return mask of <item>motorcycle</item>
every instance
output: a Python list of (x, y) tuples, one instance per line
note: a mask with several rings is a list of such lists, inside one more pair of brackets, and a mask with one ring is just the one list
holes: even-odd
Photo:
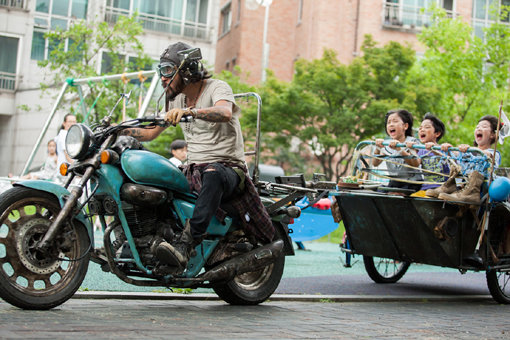
[[(114, 274), (126, 283), (141, 286), (156, 286), (180, 288), (210, 287), (227, 303), (239, 305), (256, 305), (268, 299), (276, 289), (282, 277), (286, 256), (294, 254), (288, 226), (301, 212), (294, 204), (306, 194), (317, 193), (313, 189), (259, 182), (257, 187), (263, 187), (261, 199), (269, 212), (276, 232), (273, 242), (262, 244), (243, 231), (238, 216), (226, 207), (228, 214), (223, 221), (213, 218), (207, 230), (207, 236), (196, 248), (184, 272), (176, 273), (157, 259), (152, 249), (163, 240), (172, 242), (179, 238), (186, 220), (192, 217), (196, 196), (182, 172), (164, 157), (146, 150), (137, 139), (120, 135), (124, 129), (133, 128), (149, 129), (167, 124), (159, 117), (136, 118), (116, 125), (110, 123), (111, 113), (92, 129), (83, 124), (76, 124), (69, 129), (66, 141), (67, 152), (76, 161), (67, 168), (62, 168), (60, 173), (67, 174), (67, 180), (63, 186), (47, 181), (20, 181), (0, 196), (0, 297), (10, 304), (25, 309), (47, 310), (60, 305), (72, 297), (83, 281), (90, 261), (100, 264), (103, 270)], [(93, 217), (100, 219), (104, 235), (102, 247), (94, 248)], [(276, 189), (280, 200), (276, 202), (271, 196)]]

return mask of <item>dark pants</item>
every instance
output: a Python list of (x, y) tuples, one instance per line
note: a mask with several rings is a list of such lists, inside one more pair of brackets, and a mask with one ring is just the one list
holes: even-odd
[(192, 237), (199, 238), (205, 233), (210, 221), (215, 214), (222, 202), (226, 202), (232, 199), (238, 191), (237, 189), (240, 183), (240, 179), (237, 173), (231, 168), (219, 163), (212, 163), (206, 167), (202, 173), (202, 185), (190, 223)]

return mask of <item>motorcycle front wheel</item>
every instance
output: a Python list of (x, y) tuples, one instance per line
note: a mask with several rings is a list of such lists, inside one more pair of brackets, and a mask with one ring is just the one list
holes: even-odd
[[(277, 288), (282, 277), (285, 263), (285, 256), (283, 253), (272, 263), (259, 270), (238, 275), (231, 281), (224, 283), (213, 285), (213, 289), (218, 296), (227, 303), (234, 305), (256, 305), (261, 303), (268, 299), (274, 292)], [(276, 228), (276, 234), (274, 240), (283, 239), (278, 228)]]
[(37, 250), (36, 245), (43, 237), (60, 210), (60, 205), (56, 197), (45, 192), (23, 187), (15, 187), (0, 195), (0, 296), (7, 302), (22, 309), (45, 310), (53, 308), (67, 301), (76, 291), (80, 286), (86, 275), (90, 256), (88, 252), (90, 241), (85, 227), (78, 222), (64, 225), (54, 241), (48, 252), (43, 253)]

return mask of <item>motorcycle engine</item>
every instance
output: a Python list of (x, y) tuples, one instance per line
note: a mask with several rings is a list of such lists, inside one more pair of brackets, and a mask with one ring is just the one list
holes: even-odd
[(163, 190), (158, 188), (142, 185), (130, 183), (125, 183), (121, 189), (122, 209), (126, 218), (128, 225), (142, 260), (146, 264), (154, 264), (155, 260), (152, 249), (154, 245), (158, 244), (163, 240), (172, 241), (176, 225), (176, 221), (168, 204), (167, 197), (167, 193)]

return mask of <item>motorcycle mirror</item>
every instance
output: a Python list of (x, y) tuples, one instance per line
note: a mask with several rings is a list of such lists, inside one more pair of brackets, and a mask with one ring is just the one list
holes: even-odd
[(185, 50), (178, 52), (178, 54), (181, 58), (181, 62), (184, 61), (189, 62), (198, 61), (202, 59), (202, 57), (200, 48), (193, 48)]
[(126, 98), (126, 106), (129, 102), (129, 100), (132, 90), (128, 93), (121, 93), (119, 98), (112, 109), (110, 111), (107, 116), (104, 117), (102, 121), (103, 123), (103, 125), (109, 125), (111, 120), (111, 116), (112, 116), (114, 111), (119, 103), (123, 98)]
[(122, 93), (121, 96), (125, 98), (126, 98), (126, 102), (125, 105), (128, 105), (129, 101), (132, 91), (131, 89), (129, 92), (130, 93), (125, 94), (127, 93)]

